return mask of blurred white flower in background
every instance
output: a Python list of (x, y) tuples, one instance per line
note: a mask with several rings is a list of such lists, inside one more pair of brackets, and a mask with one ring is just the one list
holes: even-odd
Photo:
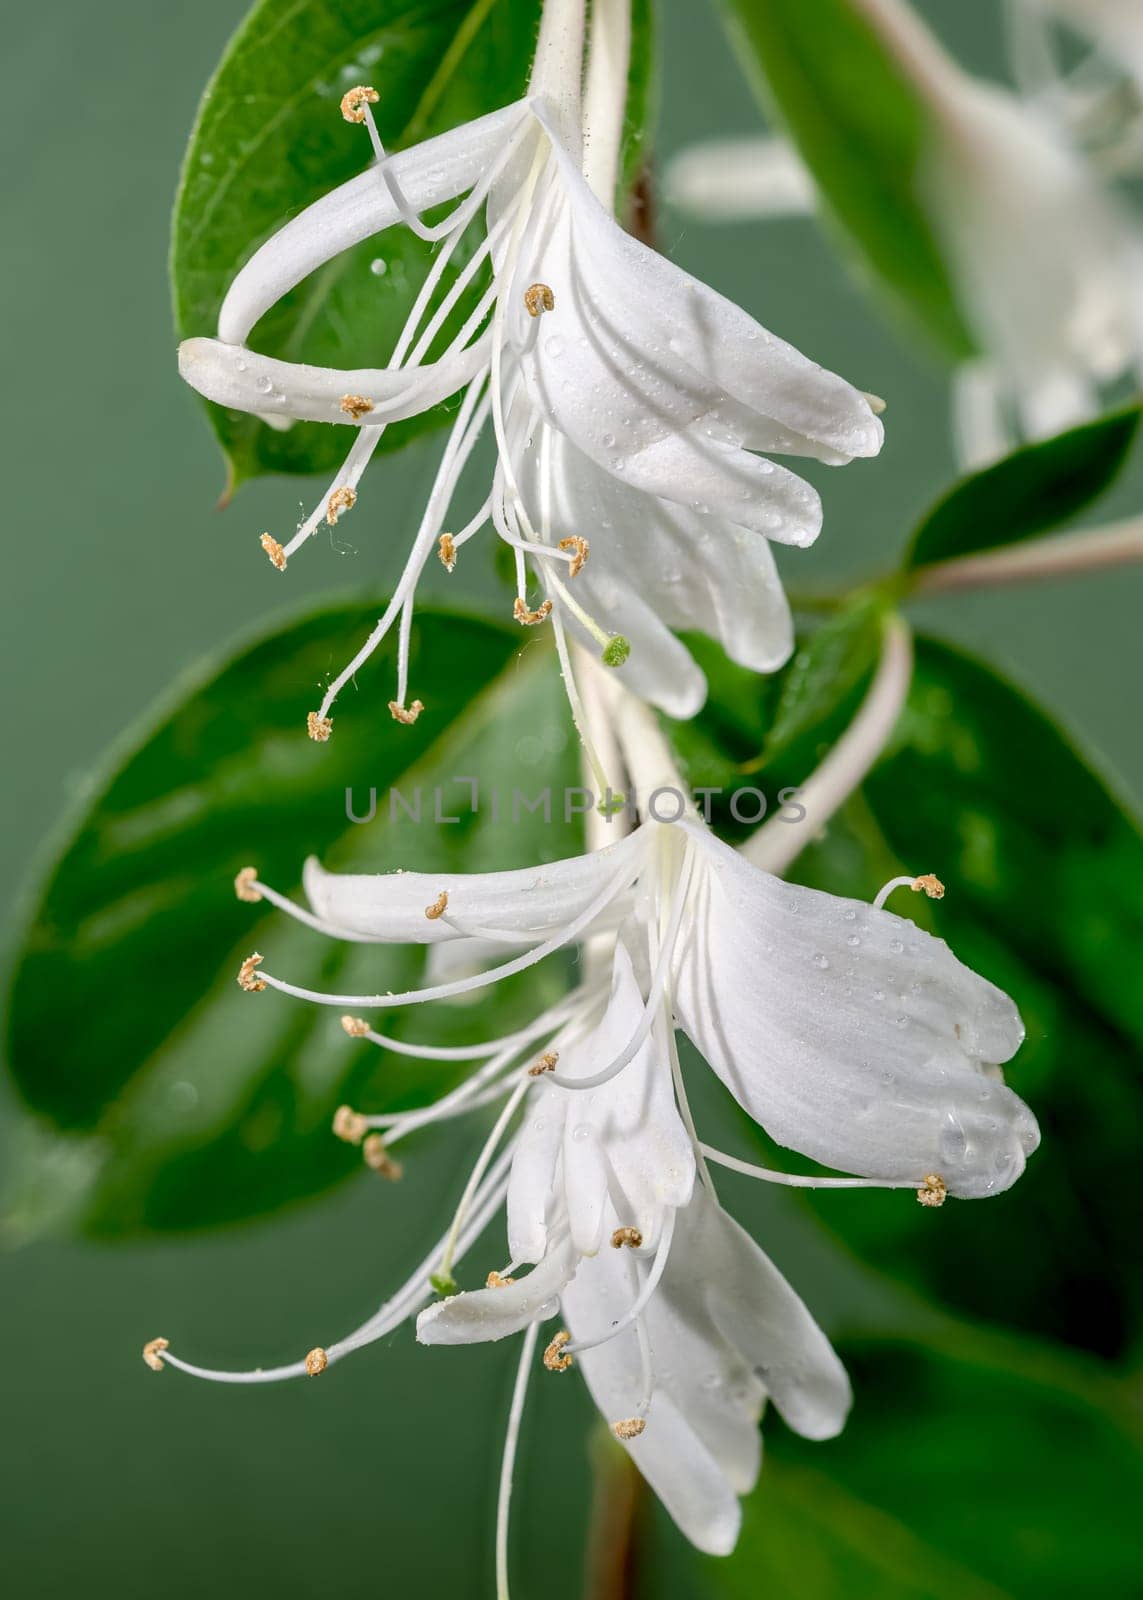
[[(975, 468), (1004, 454), (1022, 438), (1043, 438), (1099, 413), (1108, 389), (1126, 379), (1137, 385), (1143, 366), (1143, 235), (1125, 202), (1111, 192), (1053, 109), (1050, 98), (1031, 100), (972, 77), (958, 66), (903, 0), (852, 0), (928, 114), (923, 152), (914, 175), (915, 194), (929, 221), (979, 355), (959, 368), (954, 377), (954, 433), (962, 465)], [(780, 140), (719, 142), (682, 153), (667, 172), (668, 196), (685, 211), (712, 220), (796, 214), (805, 209), (814, 185), (793, 151)], [(1143, 7), (1107, 6), (1138, 47), (1143, 36)], [(1057, 9), (1092, 12), (1103, 8), (1062, 4)]]

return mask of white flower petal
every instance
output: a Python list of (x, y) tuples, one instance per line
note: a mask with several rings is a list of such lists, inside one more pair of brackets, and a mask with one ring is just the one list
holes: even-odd
[(692, 829), (701, 849), (692, 909), (693, 931), (679, 959), (675, 1006), (682, 1026), (742, 1105), (778, 1142), (841, 1170), (907, 1184), (938, 1172), (954, 1194), (969, 1198), (998, 1193), (1013, 1184), (1039, 1140), (1035, 1120), (1019, 1098), (983, 1070), (1012, 1056), (1024, 1034), (1009, 997), (959, 963), (944, 943), (888, 912), (786, 884), (754, 868), (704, 830)]
[(776, 427), (797, 449), (835, 461), (878, 453), (883, 431), (862, 394), (759, 326), (746, 313), (625, 233), (592, 195), (581, 174), (556, 143), (553, 147), (566, 200), (555, 208), (550, 228), (535, 227), (520, 258), (514, 302), (531, 280), (551, 285), (557, 306), (525, 369), (529, 385), (555, 424), (604, 465), (608, 453), (635, 454), (666, 433), (701, 420), (725, 404), (745, 408), (768, 439)]
[(564, 1135), (564, 1109), (556, 1103), (555, 1092), (547, 1088), (538, 1090), (532, 1100), (513, 1155), (506, 1200), (509, 1254), (514, 1262), (539, 1263), (547, 1249), (550, 1215), (556, 1191), (556, 1171)]
[(368, 398), (375, 408), (363, 417), (367, 423), (389, 423), (420, 414), (456, 393), (487, 364), (491, 342), (486, 334), (469, 346), (453, 351), (439, 362), (399, 369), (331, 369), (283, 361), (213, 339), (197, 338), (184, 341), (179, 348), (179, 374), (201, 395), (229, 409), (361, 427), (363, 416), (341, 408), (344, 396)]
[[(598, 851), (526, 869), (478, 874), (396, 872), (371, 875), (339, 874), (326, 871), (314, 857), (306, 861), (304, 890), (316, 914), (339, 927), (387, 942), (433, 943), (464, 936), (451, 923), (498, 932), (533, 935), (538, 939), (557, 931), (585, 910), (615, 876), (627, 872), (636, 876), (644, 843), (637, 833)], [(425, 913), (444, 891), (448, 893), (447, 916), (430, 919)]]
[(555, 1314), (557, 1298), (575, 1271), (578, 1259), (569, 1240), (553, 1249), (526, 1275), (502, 1287), (466, 1292), (432, 1304), (421, 1312), (417, 1320), (417, 1340), (425, 1345), (451, 1345), (498, 1340), (521, 1331), (531, 1323)]
[[(218, 335), (226, 343), (243, 344), (262, 315), (304, 278), (337, 255), (400, 220), (388, 187), (373, 166), (306, 208), (264, 243), (233, 280), (220, 312)], [(464, 193), (477, 181), (524, 112), (517, 102), (391, 156), (391, 172), (414, 210), (422, 212)]]

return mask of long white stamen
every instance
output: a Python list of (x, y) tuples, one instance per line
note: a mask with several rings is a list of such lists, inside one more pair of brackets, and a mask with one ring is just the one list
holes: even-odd
[(842, 1189), (875, 1188), (881, 1189), (918, 1188), (919, 1179), (894, 1181), (860, 1177), (824, 1177), (787, 1173), (749, 1163), (719, 1150), (705, 1143), (700, 1143), (699, 1148), (707, 1159), (736, 1172), (767, 1182), (794, 1188), (821, 1189)]
[(443, 1276), (450, 1277), (457, 1241), (469, 1208), (487, 1169), (520, 1103), (530, 1088), (534, 1087), (534, 1081), (525, 1076), (517, 1085), (496, 1121), (482, 1149), (463, 1192), (442, 1254), (440, 1270)]
[(624, 1332), (640, 1317), (656, 1290), (666, 1267), (675, 1225), (676, 1212), (673, 1207), (667, 1209), (663, 1221), (658, 1246), (648, 1274), (638, 1294), (630, 1307), (611, 1327), (607, 1332), (592, 1339), (572, 1340), (564, 1345), (563, 1354), (572, 1355), (598, 1347), (609, 1342)]
[(526, 1027), (507, 1035), (478, 1043), (449, 1047), (410, 1043), (369, 1029), (356, 1035), (399, 1055), (430, 1061), (456, 1061), (484, 1059), (514, 1048), (522, 1048), (556, 1028), (573, 1012), (580, 997), (578, 989)]
[(474, 447), (487, 413), (487, 400), (479, 398), (486, 378), (481, 374), (470, 385), (455, 422), (420, 526), (396, 589), (384, 614), (359, 651), (327, 688), (318, 716), (325, 718), (341, 690), (382, 643), (431, 554), (458, 477)]
[[(327, 1366), (385, 1336), (432, 1297), (429, 1276), (443, 1244), (443, 1239), (426, 1258), (396, 1294), (354, 1332), (326, 1349)], [(513, 1152), (508, 1148), (498, 1159), (473, 1207), (454, 1255), (458, 1262), (480, 1235), (503, 1201)], [(204, 1368), (185, 1361), (168, 1349), (162, 1351), (162, 1362), (192, 1376), (219, 1383), (254, 1384), (280, 1381), (310, 1375), (305, 1360), (278, 1367), (238, 1371)]]
[(508, 1566), (510, 1507), (516, 1454), (528, 1383), (533, 1363), (539, 1328), (538, 1322), (531, 1322), (524, 1334), (511, 1403), (498, 1491), (496, 1542), (496, 1566), (497, 1600), (510, 1600)]
[(573, 941), (619, 893), (631, 880), (635, 869), (626, 864), (607, 884), (585, 909), (561, 929), (528, 952), (490, 969), (449, 982), (409, 991), (371, 996), (333, 995), (296, 986), (259, 969), (259, 976), (267, 985), (287, 994), (319, 1004), (348, 1008), (379, 1009), (426, 1002), (476, 991), (527, 969)]

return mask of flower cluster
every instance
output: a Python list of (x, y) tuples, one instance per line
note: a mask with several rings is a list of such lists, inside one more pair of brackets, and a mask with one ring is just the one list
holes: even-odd
[[(891, 892), (944, 893), (932, 875), (893, 879), (871, 905), (790, 886), (777, 875), (791, 860), (790, 827), (738, 853), (686, 806), (675, 821), (590, 818), (588, 852), (544, 866), (479, 874), (344, 876), (307, 863), (304, 906), (245, 868), (234, 885), (240, 900), (269, 903), (328, 939), (427, 947), (429, 983), (404, 993), (332, 994), (300, 987), (257, 952), (241, 963), (240, 987), (337, 1009), (347, 1036), (401, 1056), (471, 1065), (459, 1085), (419, 1109), (378, 1115), (341, 1106), (333, 1126), (384, 1179), (401, 1177), (393, 1150), (418, 1130), (496, 1108), (485, 1144), (458, 1195), (452, 1223), (405, 1284), (353, 1333), (286, 1366), (220, 1373), (189, 1364), (162, 1338), (146, 1345), (146, 1362), (232, 1383), (314, 1376), (412, 1318), (425, 1346), (524, 1336), (502, 1472), (497, 1553), (500, 1595), (507, 1595), (507, 1509), (525, 1389), (545, 1323), (543, 1367), (556, 1374), (578, 1367), (606, 1421), (686, 1535), (704, 1551), (729, 1552), (760, 1463), (759, 1421), (768, 1398), (800, 1434), (822, 1440), (843, 1427), (852, 1396), (844, 1369), (807, 1307), (717, 1198), (712, 1167), (795, 1188), (902, 1188), (927, 1207), (998, 1194), (1015, 1182), (1039, 1139), (1035, 1120), (1000, 1072), (1023, 1038), (1013, 1002), (959, 962), (944, 943), (883, 907)], [(547, 0), (528, 97), (481, 120), (390, 158), (375, 132), (372, 88), (351, 90), (342, 111), (370, 131), (376, 163), (294, 220), (258, 251), (230, 288), (215, 339), (190, 339), (179, 352), (182, 374), (211, 399), (281, 420), (321, 420), (355, 430), (347, 459), (317, 510), (288, 543), (262, 538), (279, 570), (319, 525), (353, 508), (364, 469), (386, 426), (463, 392), (424, 516), (386, 616), (310, 717), (311, 736), (328, 739), (335, 694), (394, 624), (401, 640), (393, 718), (410, 723), (425, 708), (409, 698), (408, 647), (416, 581), (435, 551), (450, 571), (487, 521), (516, 554), (518, 621), (551, 624), (573, 707), (600, 789), (645, 795), (685, 788), (647, 703), (684, 715), (700, 708), (706, 685), (672, 628), (705, 628), (738, 663), (766, 671), (788, 656), (792, 629), (768, 542), (809, 543), (822, 521), (817, 494), (768, 452), (839, 463), (877, 452), (883, 435), (871, 401), (622, 231), (611, 212), (627, 75), (628, 15), (624, 0), (594, 0), (585, 94), (583, 0)], [(263, 312), (307, 274), (362, 238), (400, 222), (441, 246), (388, 368), (330, 372), (260, 357), (245, 342)], [(462, 1045), (413, 1044), (378, 1030), (377, 1014), (481, 993), (564, 952), (576, 981), (513, 1034)], [(885, 660), (857, 721), (804, 790), (806, 826), (819, 825), (864, 771), (896, 720), (908, 678), (908, 649), (890, 629)], [(711, 1145), (697, 1127), (677, 1042), (682, 1036), (774, 1143), (835, 1171), (819, 1176), (759, 1167)], [(457, 533), (443, 529), (463, 468), (487, 422), (498, 450), (489, 495)], [(483, 1287), (460, 1290), (456, 1273), (503, 1209), (507, 1246), (482, 1264)], [(458, 243), (483, 216), (482, 237), (446, 290), (445, 272)], [(470, 288), (477, 303), (442, 350), (437, 339)], [(588, 734), (584, 704), (607, 737), (607, 774)], [(426, 225), (423, 215), (455, 201), (445, 220)], [(528, 563), (544, 594), (528, 598)]]

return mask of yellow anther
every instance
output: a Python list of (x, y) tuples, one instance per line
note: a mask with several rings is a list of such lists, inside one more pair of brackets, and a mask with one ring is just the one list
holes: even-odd
[(547, 1073), (554, 1071), (558, 1063), (559, 1055), (558, 1051), (549, 1051), (542, 1055), (528, 1070), (528, 1076), (535, 1077), (540, 1077)]
[(313, 1377), (325, 1371), (328, 1365), (328, 1356), (326, 1350), (321, 1347), (315, 1347), (305, 1357), (305, 1363), (306, 1372)]
[(439, 920), (444, 914), (447, 909), (449, 901), (449, 892), (444, 888), (431, 905), (425, 907), (424, 914), (428, 920)]
[(943, 898), (946, 892), (943, 884), (934, 874), (923, 874), (914, 880), (912, 886), (914, 892), (922, 892), (930, 898), (938, 900)]
[(535, 319), (543, 313), (553, 311), (555, 302), (553, 291), (547, 284), (537, 282), (529, 286), (524, 292), (524, 303), (529, 315)]
[(373, 402), (367, 397), (355, 394), (346, 394), (339, 399), (339, 408), (342, 413), (357, 421), (373, 411)]
[(158, 1372), (164, 1370), (164, 1363), (162, 1359), (162, 1352), (169, 1348), (169, 1341), (161, 1337), (148, 1341), (143, 1348), (142, 1357), (147, 1366), (152, 1370)]
[(332, 1123), (332, 1130), (336, 1137), (350, 1144), (359, 1145), (367, 1133), (369, 1124), (366, 1117), (347, 1105), (341, 1105), (335, 1112)]
[(331, 736), (332, 728), (332, 718), (321, 716), (319, 712), (311, 711), (307, 717), (307, 731), (310, 738), (316, 742), (327, 742)]
[(331, 526), (335, 525), (342, 513), (353, 508), (356, 503), (357, 497), (356, 490), (347, 484), (338, 487), (331, 494), (327, 503), (326, 514), (326, 521)]
[(448, 533), (442, 533), (439, 540), (438, 547), (439, 560), (449, 574), (455, 569), (457, 555), (455, 543), (452, 535)]
[(536, 610), (530, 610), (523, 598), (517, 597), (514, 603), (513, 614), (515, 619), (522, 625), (537, 625), (544, 622), (552, 611), (553, 603), (551, 599), (545, 599)]
[(947, 1197), (948, 1192), (946, 1183), (941, 1175), (933, 1173), (925, 1176), (920, 1187), (916, 1191), (917, 1200), (923, 1207), (936, 1208), (943, 1205)]
[(372, 86), (356, 86), (345, 93), (340, 104), (341, 114), (348, 123), (361, 124), (365, 119), (364, 105), (375, 104), (379, 101), (379, 93)]
[(570, 1342), (571, 1334), (567, 1329), (562, 1329), (554, 1336), (543, 1353), (543, 1364), (546, 1369), (553, 1372), (561, 1372), (570, 1368), (574, 1363), (572, 1355), (563, 1353), (564, 1347)]
[(259, 953), (255, 952), (243, 961), (239, 970), (237, 981), (242, 989), (247, 992), (254, 993), (263, 991), (266, 986), (265, 982), (257, 976), (255, 970), (262, 962), (264, 958)]
[(646, 1427), (646, 1420), (637, 1416), (617, 1421), (611, 1424), (612, 1431), (621, 1441), (629, 1441), (638, 1437), (643, 1433)]
[(394, 720), (404, 725), (414, 725), (424, 709), (423, 703), (417, 698), (407, 709), (398, 701), (392, 701), (388, 702), (388, 708)]
[(366, 1037), (371, 1030), (369, 1024), (365, 1019), (344, 1014), (341, 1018), (341, 1025), (346, 1034), (352, 1037)]
[(274, 539), (269, 532), (263, 532), (260, 538), (261, 547), (277, 570), (284, 571), (287, 564), (284, 548), (281, 543)]
[(625, 1246), (635, 1250), (642, 1247), (644, 1237), (638, 1228), (631, 1226), (624, 1226), (616, 1229), (611, 1236), (611, 1247), (618, 1249)]
[(486, 1280), (486, 1288), (493, 1289), (498, 1289), (506, 1287), (516, 1282), (515, 1276), (503, 1275), (496, 1271), (489, 1271)]
[(558, 547), (563, 550), (574, 550), (575, 554), (569, 565), (569, 578), (575, 578), (583, 568), (587, 561), (590, 550), (589, 540), (581, 536), (575, 535), (560, 539)]
[(388, 1181), (396, 1182), (403, 1177), (403, 1167), (390, 1156), (386, 1148), (382, 1134), (372, 1133), (365, 1139), (363, 1147), (363, 1157), (366, 1165), (380, 1176)]
[(248, 903), (258, 903), (262, 898), (261, 892), (257, 887), (257, 869), (251, 865), (240, 870), (234, 880), (234, 888), (236, 896), (239, 900)]

